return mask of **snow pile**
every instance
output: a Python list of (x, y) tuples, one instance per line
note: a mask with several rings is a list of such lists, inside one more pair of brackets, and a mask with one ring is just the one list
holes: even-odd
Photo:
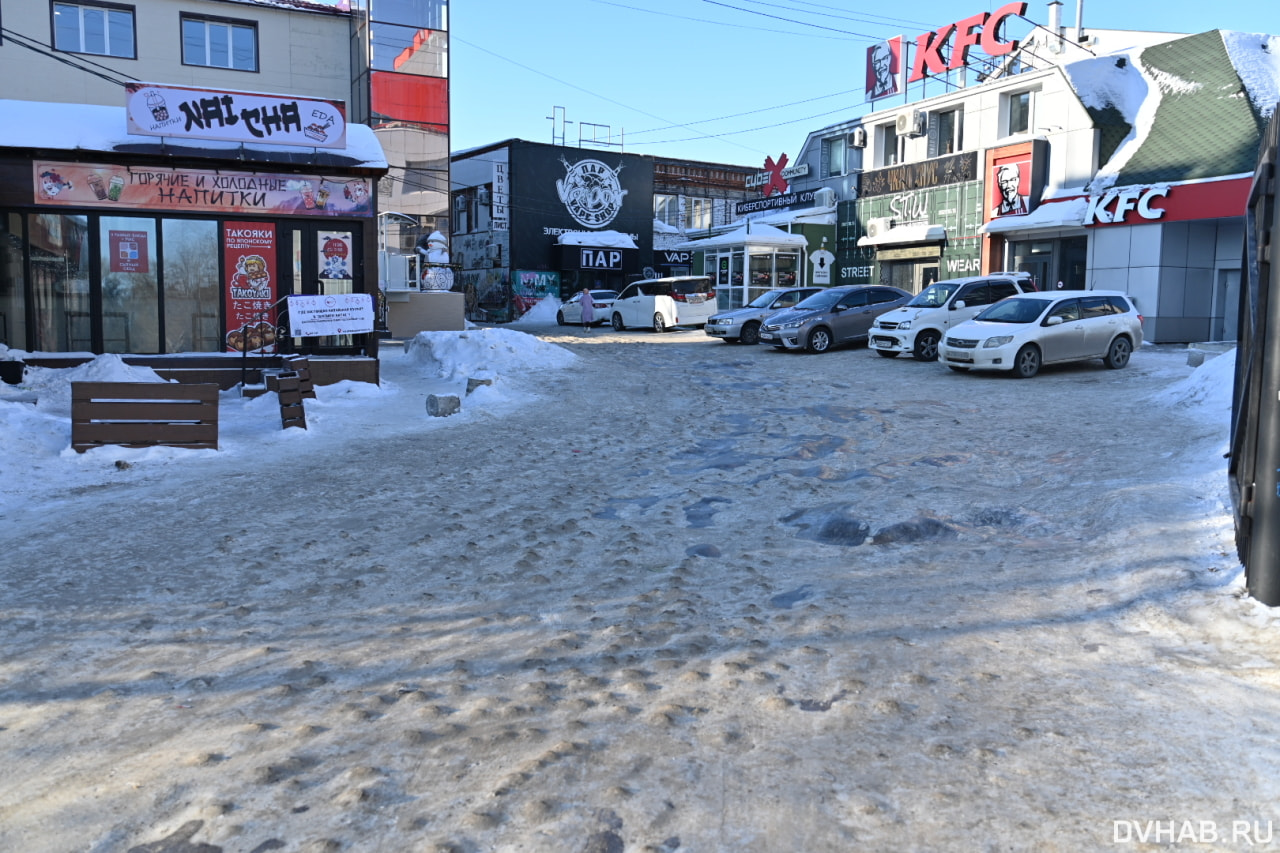
[(1244, 86), (1255, 109), (1265, 118), (1271, 115), (1280, 99), (1280, 38), (1263, 34), (1223, 31), (1222, 35), (1229, 56)]
[(546, 296), (538, 301), (535, 305), (523, 314), (519, 318), (507, 325), (517, 327), (527, 325), (537, 325), (544, 326), (554, 322), (561, 303), (556, 297)]
[(461, 332), (420, 332), (406, 344), (406, 352), (412, 360), (431, 370), (434, 375), (444, 379), (485, 378), (500, 373), (528, 369), (530, 363), (560, 369), (576, 362), (576, 355), (556, 345), (547, 343), (531, 335), (508, 329), (488, 328)]
[(1236, 350), (1233, 349), (1221, 355), (1208, 359), (1184, 379), (1171, 385), (1152, 397), (1151, 403), (1164, 407), (1186, 409), (1203, 417), (1207, 422), (1218, 423), (1229, 422), (1232, 407)]
[(127, 365), (119, 355), (105, 354), (72, 368), (47, 368), (28, 366), (25, 370), (21, 387), (37, 395), (41, 411), (69, 416), (71, 403), (71, 382), (145, 382), (150, 383), (166, 381), (150, 367)]

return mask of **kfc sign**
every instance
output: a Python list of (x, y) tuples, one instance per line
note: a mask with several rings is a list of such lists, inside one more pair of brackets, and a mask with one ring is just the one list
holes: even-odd
[(1144, 220), (1157, 220), (1163, 217), (1166, 211), (1162, 208), (1151, 208), (1152, 199), (1164, 199), (1169, 193), (1169, 187), (1152, 187), (1145, 189), (1128, 188), (1121, 190), (1111, 190), (1100, 196), (1089, 196), (1087, 206), (1082, 225), (1123, 224), (1128, 212), (1135, 211)]
[[(1013, 2), (992, 13), (981, 13), (919, 36), (916, 41), (916, 49), (908, 82), (915, 82), (931, 74), (941, 75), (966, 65), (969, 48), (979, 47), (988, 55), (994, 57), (1009, 54), (1017, 48), (1017, 41), (1005, 41), (1000, 38), (1001, 26), (1010, 17), (1024, 15), (1027, 6), (1026, 2)], [(944, 58), (942, 51), (950, 44), (949, 58)]]

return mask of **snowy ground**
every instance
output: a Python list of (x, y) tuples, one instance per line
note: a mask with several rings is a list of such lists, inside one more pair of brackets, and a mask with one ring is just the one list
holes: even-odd
[[(1180, 348), (1145, 347), (1123, 371), (1078, 364), (1023, 381), (877, 357), (862, 347), (813, 356), (725, 345), (700, 333), (584, 332), (531, 322), (518, 327), (423, 335), (409, 353), (385, 352), (383, 388), (341, 383), (307, 402), (308, 431), (281, 431), (274, 399), (223, 395), (220, 451), (69, 449), (67, 370), (31, 375), (39, 406), (0, 400), (0, 850), (43, 851), (705, 851), (1276, 850), (1270, 824), (1280, 822), (1280, 618), (1244, 595), (1227, 503), (1224, 465), (1232, 355), (1190, 369)], [(464, 393), (467, 377), (491, 378), (450, 419), (426, 416), (427, 393)], [(132, 370), (106, 357), (80, 371), (101, 379)]]

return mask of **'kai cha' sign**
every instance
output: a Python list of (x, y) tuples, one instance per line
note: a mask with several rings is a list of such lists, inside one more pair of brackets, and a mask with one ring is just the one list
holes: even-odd
[[(1008, 18), (1024, 15), (1027, 6), (1026, 2), (1012, 2), (991, 13), (980, 13), (921, 35), (916, 40), (915, 53), (908, 82), (915, 82), (930, 74), (940, 75), (966, 65), (970, 48), (978, 47), (989, 56), (995, 57), (1009, 54), (1016, 49), (1018, 42), (1014, 40), (1006, 41), (1001, 38), (1001, 27)], [(943, 51), (949, 46), (949, 56), (944, 57)]]

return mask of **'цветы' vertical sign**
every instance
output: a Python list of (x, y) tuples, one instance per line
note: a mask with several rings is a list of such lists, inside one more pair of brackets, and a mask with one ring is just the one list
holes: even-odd
[(241, 352), (272, 353), (276, 352), (276, 302), (277, 296), (276, 255), (277, 235), (275, 223), (227, 221), (224, 225), (224, 267), (226, 271), (227, 309), (226, 349)]

